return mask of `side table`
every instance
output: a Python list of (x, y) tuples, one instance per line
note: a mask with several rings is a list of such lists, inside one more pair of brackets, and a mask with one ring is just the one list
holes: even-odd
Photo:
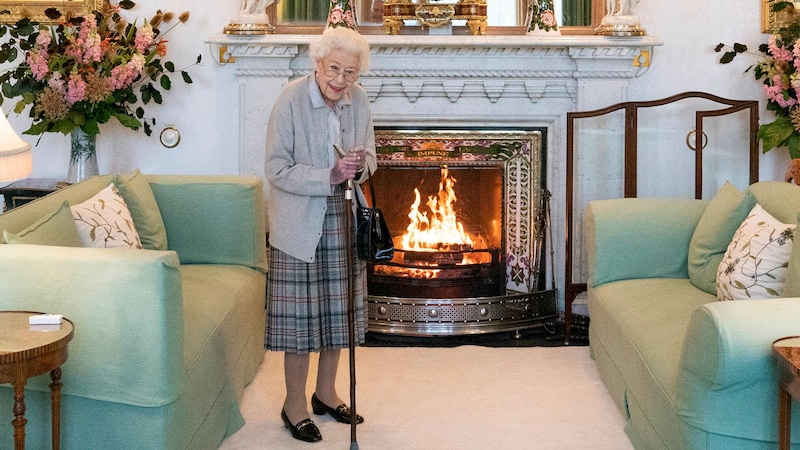
[(29, 316), (42, 313), (22, 311), (0, 311), (0, 383), (11, 383), (14, 391), (13, 420), (15, 450), (22, 450), (25, 446), (25, 426), (27, 422), (25, 415), (24, 389), (28, 378), (50, 371), (52, 433), (52, 448), (56, 450), (60, 448), (60, 423), (61, 371), (60, 367), (67, 359), (67, 345), (73, 336), (74, 325), (65, 318), (60, 325), (29, 325)]
[(2, 211), (9, 210), (35, 199), (46, 195), (56, 191), (59, 187), (59, 181), (54, 179), (36, 178), (27, 178), (15, 182), (0, 188), (0, 193), (5, 199)]
[(779, 437), (778, 442), (780, 450), (789, 450), (791, 445), (790, 435), (791, 429), (792, 398), (800, 401), (800, 336), (777, 339), (772, 345), (774, 354), (778, 363), (779, 379)]

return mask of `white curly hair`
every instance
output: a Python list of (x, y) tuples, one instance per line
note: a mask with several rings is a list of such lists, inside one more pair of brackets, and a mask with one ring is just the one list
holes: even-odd
[(315, 64), (328, 56), (335, 50), (340, 50), (357, 57), (359, 61), (359, 72), (363, 73), (367, 71), (369, 67), (370, 57), (370, 51), (369, 44), (363, 36), (354, 30), (344, 27), (327, 28), (323, 33), (321, 40), (312, 42), (309, 47), (309, 56)]

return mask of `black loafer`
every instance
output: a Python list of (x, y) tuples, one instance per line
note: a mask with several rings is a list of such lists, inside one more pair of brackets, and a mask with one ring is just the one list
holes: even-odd
[(311, 419), (305, 419), (293, 425), (289, 420), (284, 410), (282, 410), (281, 415), (285, 428), (289, 429), (294, 439), (296, 439), (307, 442), (314, 442), (321, 441), (322, 437), (320, 431)]
[[(319, 415), (329, 414), (340, 423), (351, 424), (352, 413), (349, 407), (343, 403), (335, 408), (332, 408), (324, 404), (314, 393), (312, 396), (311, 403), (314, 414)], [(356, 415), (356, 423), (360, 424), (364, 422), (363, 416)]]

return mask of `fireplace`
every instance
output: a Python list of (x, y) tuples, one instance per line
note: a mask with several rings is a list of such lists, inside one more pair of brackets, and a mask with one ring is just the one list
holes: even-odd
[(539, 327), (558, 318), (554, 292), (545, 290), (543, 205), (545, 196), (543, 130), (414, 130), (378, 129), (375, 134), (379, 168), (373, 178), (377, 205), (381, 208), (395, 243), (395, 257), (387, 264), (370, 266), (368, 270), (368, 329), (375, 332), (418, 336), (486, 333)]
[[(552, 231), (547, 241), (557, 243), (548, 250), (554, 251), (555, 265), (548, 260), (548, 278), (555, 278), (557, 286), (564, 286), (565, 235), (566, 112), (595, 109), (627, 100), (628, 86), (645, 84), (654, 48), (663, 44), (659, 38), (651, 36), (623, 39), (594, 36), (493, 36), (366, 35), (371, 47), (371, 69), (358, 79), (369, 95), (375, 125), (383, 129), (417, 129), (434, 126), (440, 129), (481, 130), (518, 129), (547, 131), (541, 135), (548, 187), (552, 192)], [(210, 100), (221, 107), (240, 111), (220, 136), (218, 144), (231, 147), (231, 156), (239, 159), (239, 174), (264, 177), (265, 126), (275, 99), (288, 81), (307, 74), (312, 69), (307, 48), (319, 35), (291, 35), (239, 36), (218, 34), (209, 37), (208, 42), (217, 62), (221, 65), (219, 90)], [(501, 300), (471, 302), (458, 300), (486, 317), (495, 317), (495, 310), (535, 308), (537, 303), (516, 303), (515, 295), (528, 298), (539, 291), (524, 264), (510, 266), (508, 258), (518, 258), (517, 247), (536, 252), (529, 241), (516, 244), (506, 236), (499, 250), (509, 292), (519, 292)], [(450, 313), (455, 310), (439, 307), (446, 300), (428, 299), (431, 310), (414, 307), (414, 318), (402, 318), (403, 324), (432, 315)], [(441, 324), (431, 332), (444, 333), (457, 325)], [(512, 237), (523, 236), (529, 231), (519, 227)], [(563, 305), (563, 289), (556, 289), (559, 305)], [(470, 320), (475, 314), (466, 312), (456, 320)], [(533, 217), (538, 203), (530, 203), (527, 207)], [(459, 188), (471, 175), (459, 175)], [(388, 167), (388, 161), (382, 160), (378, 175)], [(513, 228), (521, 225), (505, 218), (506, 223)], [(533, 227), (538, 222), (532, 219), (522, 225)], [(388, 206), (390, 200), (378, 200), (381, 207)]]

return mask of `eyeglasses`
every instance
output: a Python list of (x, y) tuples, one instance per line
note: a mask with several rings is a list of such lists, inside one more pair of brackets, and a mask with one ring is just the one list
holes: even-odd
[(324, 71), (325, 75), (333, 79), (338, 78), (339, 75), (343, 75), (344, 79), (348, 82), (354, 82), (359, 78), (359, 73), (357, 70), (348, 68), (342, 69), (337, 65), (333, 64), (325, 67)]

